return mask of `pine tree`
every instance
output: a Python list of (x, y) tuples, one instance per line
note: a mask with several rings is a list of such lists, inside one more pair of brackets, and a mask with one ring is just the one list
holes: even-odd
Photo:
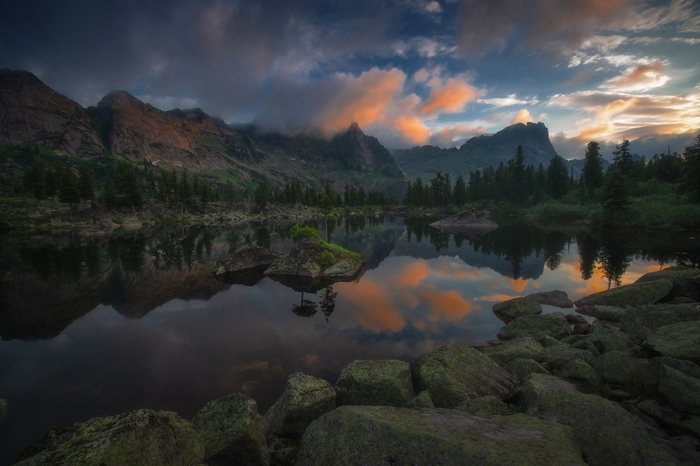
[(257, 206), (262, 209), (269, 203), (271, 197), (271, 193), (268, 180), (266, 175), (262, 175), (259, 182), (254, 194), (254, 201)]
[(60, 178), (60, 183), (59, 200), (69, 204), (71, 223), (73, 220), (73, 205), (81, 201), (78, 177), (69, 169), (63, 169)]
[(582, 174), (585, 181), (587, 191), (589, 199), (593, 198), (596, 189), (602, 186), (604, 178), (603, 174), (602, 155), (600, 154), (599, 143), (592, 141), (588, 143), (585, 158), (584, 165), (582, 169)]
[(613, 166), (608, 171), (608, 175), (603, 190), (603, 212), (605, 224), (612, 226), (619, 226), (626, 222), (629, 212), (629, 202), (630, 190), (628, 177), (622, 173), (618, 167)]
[(550, 162), (547, 169), (547, 186), (549, 195), (556, 199), (560, 199), (567, 193), (569, 186), (569, 175), (563, 160), (560, 156), (555, 156)]
[(613, 166), (616, 167), (620, 174), (627, 177), (631, 176), (634, 170), (634, 165), (635, 165), (630, 152), (630, 141), (625, 139), (621, 144), (616, 146), (616, 150), (613, 153)]
[(527, 194), (525, 174), (525, 163), (524, 152), (521, 146), (519, 145), (516, 150), (516, 154), (513, 160), (512, 166), (511, 201), (516, 204), (525, 204), (527, 201)]
[(463, 177), (460, 175), (457, 179), (455, 184), (454, 191), (454, 205), (461, 206), (467, 203), (468, 198), (466, 185)]
[(684, 182), (685, 187), (690, 193), (693, 199), (700, 201), (700, 134), (697, 135), (695, 144), (687, 147), (686, 148), (683, 154)]

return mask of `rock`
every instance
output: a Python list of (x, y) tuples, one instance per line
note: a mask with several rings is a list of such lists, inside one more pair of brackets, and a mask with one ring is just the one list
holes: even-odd
[(602, 305), (622, 307), (649, 304), (653, 304), (664, 298), (670, 293), (672, 286), (670, 281), (663, 279), (635, 284), (621, 286), (597, 293), (577, 300), (574, 304), (578, 307), (593, 305)]
[(665, 279), (671, 281), (673, 286), (669, 296), (672, 299), (682, 298), (689, 299), (696, 302), (700, 301), (700, 270), (681, 266), (675, 266), (659, 271), (648, 273), (639, 278), (635, 283), (639, 284), (660, 279)]
[(121, 464), (152, 465), (168, 464), (177, 465), (192, 465), (201, 463), (204, 457), (204, 447), (199, 436), (188, 422), (171, 412), (148, 410), (144, 409), (108, 417), (94, 418), (89, 420), (55, 428), (23, 450), (16, 464), (20, 465), (61, 464), (100, 465), (104, 464), (117, 465)]
[(524, 382), (533, 373), (538, 373), (550, 375), (552, 374), (548, 370), (535, 360), (529, 359), (516, 358), (505, 366), (506, 371), (508, 372), (520, 383)]
[(502, 340), (509, 340), (518, 337), (522, 337), (529, 336), (539, 340), (543, 339), (546, 335), (559, 339), (571, 334), (571, 327), (562, 313), (556, 312), (548, 314), (536, 316), (525, 316), (515, 319), (507, 324), (498, 332), (497, 337)]
[(523, 298), (521, 297), (498, 303), (493, 305), (493, 312), (499, 319), (506, 323), (518, 317), (526, 315), (535, 315), (543, 313), (541, 305), (534, 300), (529, 298)]
[(565, 317), (568, 323), (575, 325), (576, 324), (588, 324), (588, 322), (583, 316), (576, 314), (566, 314)]
[(418, 395), (408, 402), (406, 403), (406, 407), (413, 408), (433, 408), (435, 407), (429, 392), (427, 391), (421, 391)]
[(587, 350), (574, 348), (563, 344), (558, 345), (553, 345), (546, 348), (540, 353), (540, 362), (553, 371), (558, 371), (562, 369), (570, 362), (574, 360), (579, 359), (589, 362), (594, 358), (593, 354)]
[(593, 344), (600, 354), (612, 351), (620, 351), (632, 354), (633, 341), (624, 333), (613, 327), (602, 322), (598, 321), (591, 329), (587, 341)]
[(512, 414), (507, 404), (498, 398), (492, 395), (480, 397), (466, 400), (453, 409), (473, 415), (483, 416), (506, 415)]
[(294, 460), (299, 452), (300, 440), (275, 437), (271, 437), (268, 442), (268, 446), (270, 454), (270, 464), (277, 466), (294, 464)]
[(681, 322), (700, 321), (700, 305), (696, 304), (665, 304), (660, 304), (634, 307), (629, 309), (621, 321), (621, 327), (627, 334), (631, 338), (636, 341), (641, 341), (645, 339), (655, 330), (663, 326)]
[(576, 308), (576, 312), (597, 318), (597, 319), (615, 322), (620, 322), (620, 321), (627, 311), (625, 308), (602, 305), (587, 305)]
[(626, 391), (637, 394), (643, 391), (645, 383), (646, 365), (646, 361), (636, 359), (626, 352), (612, 351), (600, 355), (593, 360), (590, 364), (595, 370), (606, 382), (622, 386)]
[(667, 366), (663, 366), (660, 375), (659, 392), (668, 399), (670, 404), (678, 410), (694, 414), (700, 414), (700, 379), (689, 376), (679, 371)]
[(509, 416), (479, 417), (451, 410), (419, 410), (371, 406), (343, 406), (325, 415), (310, 425), (302, 440), (296, 465), (351, 465), (428, 464), (437, 465), (458, 464), (501, 465), (505, 464), (534, 465), (554, 464), (559, 465), (584, 465), (579, 446), (571, 439), (571, 429), (556, 423), (533, 418), (520, 414)]
[(459, 342), (453, 342), (421, 356), (411, 363), (414, 387), (418, 391), (428, 390), (436, 407), (451, 408), (458, 405), (467, 399), (488, 395), (493, 395), (505, 400), (515, 388), (515, 382), (509, 374), (488, 357), (477, 350)]
[(416, 395), (413, 389), (410, 365), (408, 362), (396, 360), (356, 360), (343, 369), (335, 386), (337, 405), (377, 405), (402, 407)]
[(572, 427), (588, 464), (603, 465), (641, 465), (674, 464), (674, 460), (652, 440), (641, 421), (629, 413), (618, 404), (593, 394), (584, 394), (577, 391), (573, 385), (556, 377), (534, 374), (521, 388), (518, 400), (528, 414)]
[(567, 363), (556, 375), (564, 379), (572, 379), (582, 383), (596, 392), (602, 391), (604, 381), (602, 378), (589, 363), (582, 359), (574, 359)]
[(573, 325), (572, 330), (572, 334), (575, 335), (584, 335), (589, 334), (592, 328), (591, 324), (587, 323), (577, 323)]
[(356, 276), (362, 265), (362, 261), (348, 252), (342, 252), (342, 248), (332, 248), (312, 238), (307, 238), (302, 240), (291, 250), (289, 254), (276, 260), (265, 272), (266, 275), (277, 276), (291, 276), (309, 279), (314, 279), (319, 277), (330, 278), (339, 280), (352, 278)]
[(208, 464), (269, 465), (269, 453), (267, 444), (268, 422), (257, 412), (257, 403), (245, 394), (237, 393), (210, 402), (197, 412), (192, 420), (192, 424), (203, 440), (205, 449), (205, 456), (204, 461)]
[(686, 432), (700, 439), (700, 416), (689, 414), (685, 412), (680, 412), (667, 405), (662, 406), (655, 400), (645, 400), (636, 405), (638, 409), (647, 415), (651, 416), (654, 420), (673, 429)]
[(8, 409), (8, 404), (6, 400), (4, 399), (0, 399), (0, 424), (3, 421), (7, 413)]
[(255, 284), (262, 277), (265, 270), (271, 266), (273, 262), (284, 256), (282, 252), (260, 247), (252, 247), (241, 251), (221, 257), (213, 263), (212, 270), (216, 276), (226, 281), (247, 284)]
[(694, 321), (690, 322), (682, 322), (657, 328), (643, 343), (643, 346), (656, 352), (663, 356), (669, 356), (677, 359), (688, 360), (698, 364), (700, 361), (700, 321)]
[(533, 300), (538, 303), (544, 305), (549, 305), (567, 309), (573, 307), (573, 303), (569, 298), (566, 292), (557, 290), (546, 292), (539, 292), (528, 295), (525, 297)]
[(439, 228), (450, 233), (469, 238), (477, 238), (498, 227), (498, 225), (487, 218), (486, 213), (474, 210), (467, 210), (430, 224), (433, 227)]
[(331, 385), (326, 381), (301, 373), (296, 373), (289, 376), (284, 393), (278, 401), (270, 408), (265, 417), (269, 423), (271, 435), (292, 438), (300, 438), (309, 424), (315, 419), (335, 408), (336, 393)]
[(531, 337), (521, 337), (505, 341), (501, 344), (482, 347), (481, 351), (501, 366), (504, 367), (513, 360), (518, 358), (527, 359), (538, 359), (538, 355), (544, 348), (538, 341)]

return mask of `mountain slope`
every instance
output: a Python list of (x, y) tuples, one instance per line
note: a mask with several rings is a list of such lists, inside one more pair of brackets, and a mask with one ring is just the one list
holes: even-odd
[(470, 139), (459, 148), (444, 149), (434, 146), (425, 146), (404, 150), (395, 150), (393, 154), (400, 166), (412, 180), (419, 177), (425, 180), (433, 178), (437, 172), (449, 173), (454, 180), (460, 175), (467, 179), (469, 174), (473, 171), (482, 169), (487, 166), (497, 167), (500, 162), (505, 163), (514, 157), (518, 145), (523, 147), (526, 164), (537, 166), (540, 162), (546, 167), (552, 158), (557, 155), (549, 139), (548, 128), (542, 123), (520, 123), (510, 126), (490, 136), (479, 136)]

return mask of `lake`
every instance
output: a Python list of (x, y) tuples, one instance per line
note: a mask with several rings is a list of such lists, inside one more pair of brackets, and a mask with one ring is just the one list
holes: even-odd
[[(188, 419), (207, 402), (237, 391), (255, 398), (263, 415), (282, 393), (287, 375), (300, 371), (335, 382), (342, 368), (355, 359), (385, 358), (411, 359), (455, 339), (476, 346), (493, 339), (503, 324), (492, 314), (493, 303), (539, 291), (565, 290), (573, 300), (616, 285), (631, 283), (642, 275), (680, 262), (698, 266), (700, 254), (696, 233), (608, 233), (576, 227), (542, 229), (501, 218), (500, 227), (479, 238), (457, 237), (428, 226), (429, 221), (388, 217), (351, 217), (314, 223), (323, 237), (363, 255), (367, 266), (355, 281), (304, 289), (263, 277), (247, 277), (244, 284), (216, 281), (207, 264), (226, 253), (257, 245), (288, 251), (293, 247), (287, 228), (254, 225), (229, 231), (196, 229), (125, 233), (107, 238), (82, 239), (65, 237), (5, 238), (1, 241), (0, 324), (0, 398), (8, 399), (9, 413), (0, 427), (0, 465), (13, 462), (23, 447), (55, 426), (142, 408), (174, 411)], [(545, 313), (560, 310), (545, 305)]]

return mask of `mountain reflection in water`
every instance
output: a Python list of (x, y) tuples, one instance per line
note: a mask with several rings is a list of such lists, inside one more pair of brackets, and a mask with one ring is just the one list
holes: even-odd
[(384, 358), (411, 359), (454, 339), (477, 345), (493, 338), (502, 324), (490, 310), (495, 302), (539, 291), (566, 290), (572, 300), (616, 285), (630, 283), (644, 273), (681, 262), (697, 266), (700, 258), (697, 241), (690, 235), (664, 233), (615, 235), (581, 228), (555, 230), (508, 222), (481, 237), (462, 238), (428, 226), (431, 221), (397, 218), (353, 217), (313, 223), (325, 239), (362, 254), (367, 265), (356, 281), (325, 284), (315, 289), (292, 288), (262, 275), (235, 285), (215, 280), (207, 264), (222, 255), (255, 245), (288, 252), (293, 245), (286, 227), (253, 226), (232, 231), (182, 230), (77, 241), (40, 238), (31, 243), (2, 241), (0, 295), (0, 398), (7, 398), (11, 410), (0, 428), (0, 465), (14, 461), (21, 448), (56, 425), (143, 408), (174, 410), (189, 419), (206, 402), (234, 392), (244, 392), (256, 399), (263, 414), (281, 393), (288, 375), (300, 371), (335, 382), (341, 369), (355, 359)]

